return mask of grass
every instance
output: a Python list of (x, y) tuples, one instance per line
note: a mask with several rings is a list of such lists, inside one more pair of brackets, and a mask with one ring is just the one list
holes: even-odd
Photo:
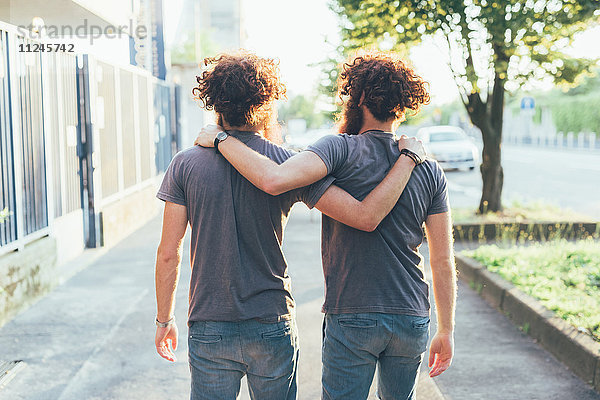
[(544, 306), (575, 327), (591, 335), (595, 340), (600, 341), (600, 243), (592, 239), (574, 242), (564, 240), (507, 248), (501, 248), (495, 245), (485, 245), (470, 251), (464, 251), (463, 254), (473, 258), (485, 265), (491, 271), (497, 273), (526, 293), (539, 300)]
[(524, 203), (518, 200), (514, 200), (500, 212), (491, 212), (484, 214), (476, 214), (476, 210), (468, 208), (458, 208), (452, 209), (453, 220), (455, 224), (460, 224), (503, 223), (512, 223), (516, 222), (520, 223), (539, 222), (570, 222), (574, 221), (581, 222), (585, 222), (590, 221), (590, 217), (575, 212), (569, 209), (561, 208), (557, 206), (539, 201), (535, 202)]

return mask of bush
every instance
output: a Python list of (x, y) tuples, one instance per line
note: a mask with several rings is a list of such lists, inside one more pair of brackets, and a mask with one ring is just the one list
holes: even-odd
[(496, 245), (486, 245), (470, 251), (463, 251), (464, 255), (471, 257), (485, 265), (487, 269), (498, 274), (515, 285), (524, 292), (539, 300), (547, 308), (580, 330), (589, 334), (596, 340), (600, 342), (600, 243), (591, 239), (577, 242), (569, 242), (564, 240), (509, 248), (501, 248)]
[(458, 208), (452, 209), (452, 216), (455, 224), (480, 223), (542, 222), (570, 222), (574, 221), (581, 222), (589, 221), (590, 217), (575, 212), (569, 209), (565, 209), (554, 205), (539, 201), (535, 202), (524, 203), (518, 200), (514, 200), (500, 212), (490, 212), (483, 214), (477, 214), (475, 209), (463, 208)]
[(557, 130), (557, 131), (566, 133), (571, 132), (577, 133), (582, 132), (593, 132), (600, 133), (600, 113), (596, 110), (600, 110), (600, 94), (590, 94), (567, 97), (568, 96), (548, 99), (541, 102), (541, 106), (545, 106), (549, 108), (552, 114), (552, 118)]

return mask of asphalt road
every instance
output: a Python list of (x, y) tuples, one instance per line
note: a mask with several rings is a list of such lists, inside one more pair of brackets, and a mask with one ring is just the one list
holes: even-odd
[[(545, 148), (504, 146), (502, 155), (504, 172), (503, 200), (506, 206), (515, 200), (527, 202), (538, 201), (570, 209), (597, 219), (600, 218), (600, 152), (596, 152)], [(451, 203), (455, 207), (478, 207), (481, 194), (481, 176), (477, 167), (474, 171), (447, 171)]]

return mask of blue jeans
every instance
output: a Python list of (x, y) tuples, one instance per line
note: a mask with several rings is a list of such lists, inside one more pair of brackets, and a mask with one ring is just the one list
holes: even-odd
[(296, 379), (298, 352), (297, 328), (294, 320), (274, 323), (264, 323), (254, 320), (237, 322), (217, 322), (207, 321), (191, 322), (189, 329), (188, 341), (189, 347), (189, 361), (191, 373), (191, 400), (232, 400), (238, 397), (240, 390), (240, 383), (243, 376), (246, 375), (251, 399), (270, 400), (296, 399), (297, 392)]
[(377, 365), (379, 369), (378, 380), (378, 398), (386, 400), (414, 400), (418, 372), (429, 338), (429, 317), (422, 317), (406, 315), (374, 313), (359, 313), (357, 314), (326, 314), (324, 319), (322, 360), (323, 364), (322, 385), (323, 383), (322, 399), (327, 400), (339, 399), (350, 400), (363, 400), (367, 398)]

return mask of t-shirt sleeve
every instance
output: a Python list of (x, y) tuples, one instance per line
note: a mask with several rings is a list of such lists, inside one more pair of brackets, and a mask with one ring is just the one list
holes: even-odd
[(312, 184), (302, 188), (298, 189), (300, 191), (299, 195), (298, 200), (303, 202), (311, 209), (312, 209), (335, 180), (335, 178), (329, 175), (324, 178)]
[(346, 138), (342, 135), (327, 135), (307, 147), (307, 151), (311, 151), (321, 158), (327, 168), (328, 174), (335, 174), (342, 166), (346, 160), (348, 155), (348, 148)]
[(162, 201), (175, 203), (180, 205), (187, 206), (185, 196), (182, 174), (182, 158), (179, 154), (174, 157), (166, 171), (163, 180), (156, 197)]
[(428, 210), (428, 215), (444, 213), (450, 211), (449, 203), (447, 179), (444, 173), (439, 164), (435, 163), (434, 173), (435, 181), (437, 185), (436, 190), (432, 198), (432, 202)]

